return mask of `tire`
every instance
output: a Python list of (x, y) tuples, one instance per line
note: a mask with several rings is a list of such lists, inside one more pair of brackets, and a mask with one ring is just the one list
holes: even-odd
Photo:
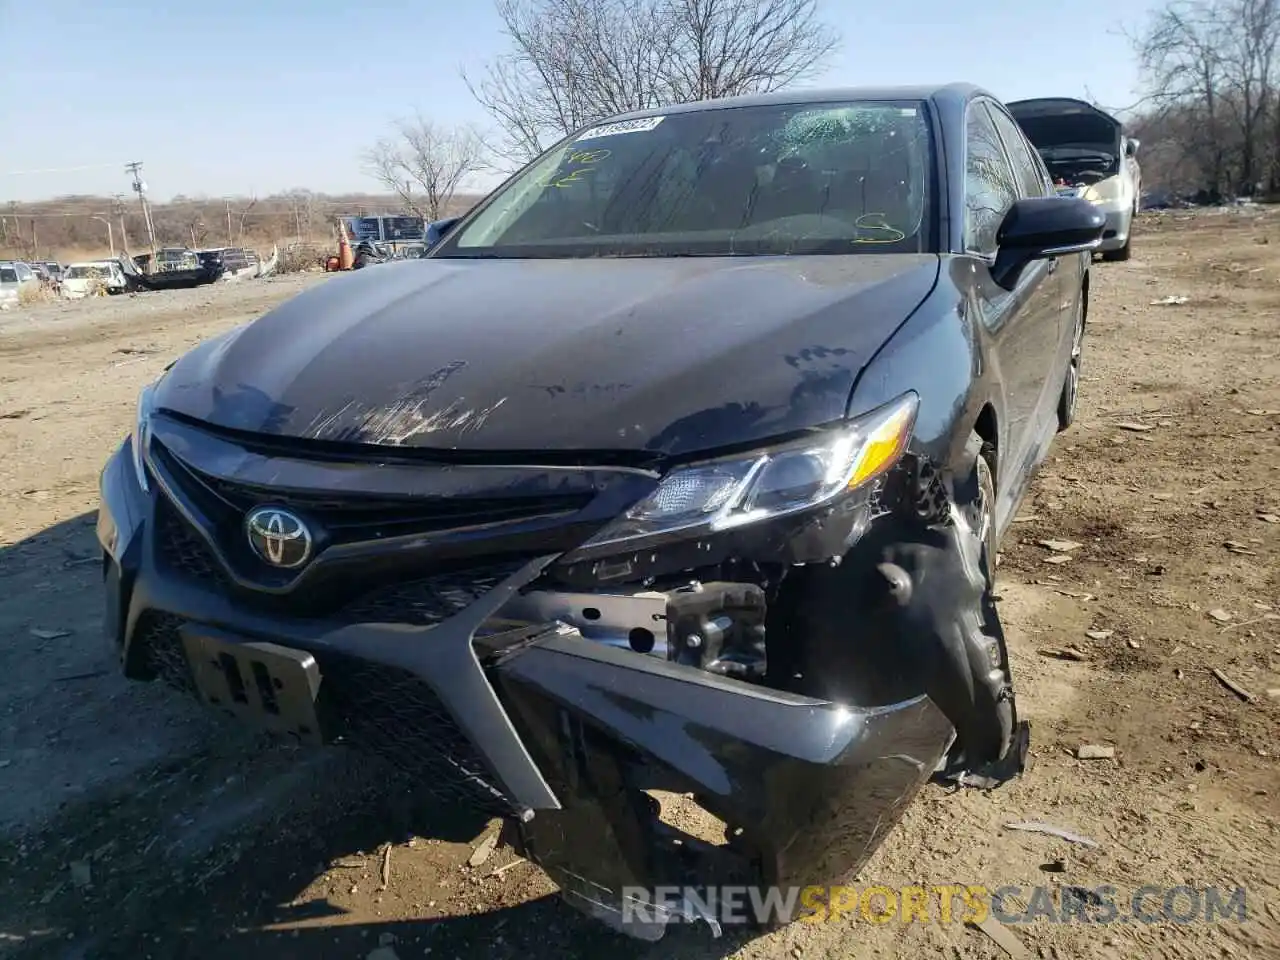
[(1082, 353), (1085, 323), (1085, 308), (1083, 289), (1076, 298), (1075, 317), (1071, 355), (1061, 391), (1058, 408), (1058, 432), (1066, 431), (1075, 420), (1082, 363)]
[(1101, 259), (1106, 262), (1120, 262), (1129, 260), (1131, 256), (1131, 243), (1132, 239), (1130, 236), (1121, 248), (1115, 250), (1103, 251), (1101, 255)]

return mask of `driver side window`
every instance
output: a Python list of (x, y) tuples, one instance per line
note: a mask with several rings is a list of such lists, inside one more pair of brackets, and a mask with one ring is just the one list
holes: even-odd
[(965, 229), (965, 251), (986, 257), (995, 256), (998, 230), (1006, 212), (1019, 197), (1019, 189), (996, 128), (984, 105), (978, 101), (969, 105), (966, 126)]
[(1021, 188), (1021, 196), (1029, 198), (1048, 196), (1052, 192), (1047, 173), (1038, 154), (1031, 148), (1021, 130), (1012, 118), (995, 106), (990, 106), (989, 111), (1004, 142)]

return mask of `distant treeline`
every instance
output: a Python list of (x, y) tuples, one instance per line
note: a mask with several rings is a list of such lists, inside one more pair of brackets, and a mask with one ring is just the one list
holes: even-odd
[[(369, 194), (325, 195), (304, 189), (260, 198), (244, 197), (215, 198), (178, 196), (166, 203), (153, 203), (151, 207), (157, 245), (202, 247), (223, 246), (265, 247), (289, 239), (322, 240), (336, 236), (336, 216), (347, 214), (362, 216), (405, 212), (398, 196)], [(147, 249), (148, 241), (144, 218), (136, 196), (112, 197), (74, 195), (38, 202), (0, 202), (0, 258), (48, 259), (63, 256), (68, 251), (108, 250), (109, 240), (136, 253)], [(456, 197), (450, 214), (464, 212), (477, 200), (475, 196)]]

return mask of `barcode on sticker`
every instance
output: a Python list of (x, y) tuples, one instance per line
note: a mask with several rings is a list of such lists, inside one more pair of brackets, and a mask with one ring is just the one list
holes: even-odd
[(657, 116), (600, 125), (590, 128), (582, 133), (575, 142), (628, 133), (651, 131), (663, 121), (664, 116)]

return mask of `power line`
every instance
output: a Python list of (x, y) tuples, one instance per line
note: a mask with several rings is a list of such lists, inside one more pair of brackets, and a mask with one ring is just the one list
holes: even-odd
[(8, 171), (0, 172), (0, 176), (12, 176), (70, 172), (118, 167), (117, 162), (108, 164), (98, 164), (53, 168)]
[(56, 219), (101, 217), (107, 215), (108, 211), (95, 211), (60, 213), (35, 213), (17, 212), (0, 210), (0, 216), (17, 220), (22, 219)]

